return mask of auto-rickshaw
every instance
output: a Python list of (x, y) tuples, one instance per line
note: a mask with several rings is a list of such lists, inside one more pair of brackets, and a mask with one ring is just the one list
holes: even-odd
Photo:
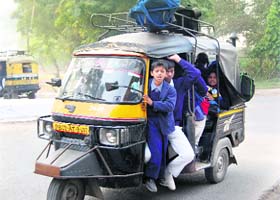
[[(149, 69), (152, 59), (163, 58), (176, 53), (188, 60), (193, 61), (198, 52), (207, 52), (215, 56), (218, 66), (220, 86), (224, 86), (231, 100), (231, 106), (229, 110), (222, 111), (213, 117), (209, 117), (201, 140), (199, 144), (202, 150), (193, 163), (185, 167), (182, 173), (192, 173), (204, 169), (206, 178), (210, 183), (217, 183), (223, 180), (230, 164), (237, 163), (233, 151), (233, 147), (237, 147), (244, 139), (244, 123), (245, 101), (242, 97), (240, 86), (241, 84), (236, 49), (232, 44), (220, 42), (214, 38), (197, 34), (182, 34), (184, 27), (179, 27), (178, 31), (155, 33), (137, 31), (109, 37), (95, 43), (81, 47), (74, 52), (71, 63), (63, 80), (53, 79), (51, 83), (54, 86), (61, 86), (50, 116), (43, 116), (38, 119), (38, 137), (49, 141), (37, 159), (35, 166), (35, 173), (48, 176), (53, 178), (48, 190), (47, 199), (84, 199), (85, 193), (103, 199), (100, 187), (121, 188), (142, 186), (143, 181), (145, 162), (146, 127), (147, 119), (146, 106), (142, 99), (142, 95), (148, 92)], [(193, 112), (184, 113), (186, 124), (186, 134), (193, 146), (193, 129), (191, 125)], [(179, 71), (175, 76), (180, 76)], [(170, 158), (174, 156), (171, 152)]]
[(31, 99), (34, 99), (36, 92), (40, 89), (39, 85), (38, 72), (38, 64), (31, 55), (28, 55), (25, 51), (21, 51), (15, 50), (17, 51), (10, 51), (0, 52), (0, 97), (4, 96), (4, 99), (18, 98), (23, 95), (24, 95)]

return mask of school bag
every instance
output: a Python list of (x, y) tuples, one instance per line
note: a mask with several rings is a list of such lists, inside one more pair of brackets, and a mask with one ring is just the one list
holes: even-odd
[(208, 111), (210, 104), (206, 98), (205, 97), (201, 97), (196, 91), (195, 93), (196, 102), (195, 111), (195, 119), (196, 121), (200, 121), (203, 120), (208, 113)]
[(249, 101), (253, 96), (255, 91), (255, 87), (254, 80), (250, 77), (249, 76), (247, 73), (242, 73), (241, 76), (241, 93), (242, 97), (245, 101)]
[(180, 2), (180, 0), (138, 0), (137, 4), (133, 7), (130, 9), (129, 14), (130, 17), (136, 20), (136, 22), (138, 25), (147, 27), (148, 31), (153, 32), (154, 32), (167, 28), (169, 25), (166, 23), (171, 23), (175, 20), (174, 13), (175, 13), (177, 8), (179, 8)]

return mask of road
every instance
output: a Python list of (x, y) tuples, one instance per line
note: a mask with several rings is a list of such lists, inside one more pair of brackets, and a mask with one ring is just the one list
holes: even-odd
[[(273, 90), (258, 90), (252, 101), (247, 104), (246, 121), (246, 139), (240, 146), (234, 149), (238, 164), (230, 166), (225, 180), (221, 183), (212, 185), (206, 182), (203, 172), (188, 176), (179, 177), (176, 181), (177, 187), (176, 192), (172, 192), (164, 188), (159, 188), (159, 192), (155, 194), (147, 192), (144, 187), (121, 190), (102, 189), (105, 199), (120, 199), (125, 200), (136, 199), (159, 199), (210, 200), (255, 200), (259, 198), (263, 192), (269, 188), (280, 179), (280, 162), (279, 158), (280, 148), (280, 132), (278, 129), (280, 106), (276, 106), (280, 103), (280, 89)], [(37, 200), (46, 199), (47, 189), (51, 179), (47, 177), (40, 176), (33, 173), (34, 167), (34, 162), (37, 156), (47, 141), (39, 140), (36, 135), (36, 121), (22, 122), (9, 122), (0, 120), (0, 189), (0, 199), (19, 200)], [(34, 101), (30, 105), (38, 111), (32, 115), (40, 115), (40, 106), (36, 107), (37, 103)], [(20, 119), (22, 114), (15, 112), (13, 118), (9, 112), (10, 120)], [(0, 112), (0, 118), (4, 119), (7, 112)], [(8, 105), (7, 101), (0, 99), (0, 105), (4, 102)], [(43, 110), (44, 115), (47, 111)], [(38, 98), (38, 102), (42, 101)], [(87, 199), (93, 199), (88, 197)]]

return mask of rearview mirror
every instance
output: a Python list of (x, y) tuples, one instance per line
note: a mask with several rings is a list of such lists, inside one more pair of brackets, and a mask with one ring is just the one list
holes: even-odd
[(50, 82), (45, 82), (48, 84), (54, 87), (60, 87), (61, 85), (61, 79), (59, 78), (52, 78)]
[(118, 81), (112, 83), (106, 82), (105, 85), (106, 91), (110, 91), (115, 90), (119, 88), (118, 83)]

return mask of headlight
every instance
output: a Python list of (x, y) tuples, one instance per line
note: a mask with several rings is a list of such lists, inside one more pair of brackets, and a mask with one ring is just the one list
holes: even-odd
[(53, 131), (52, 122), (47, 122), (47, 120), (44, 124), (43, 122), (43, 128), (44, 132), (43, 132), (46, 139), (51, 139), (53, 135)]
[(130, 140), (129, 137), (129, 133), (128, 129), (117, 129), (101, 128), (99, 132), (99, 140), (101, 144), (111, 146), (123, 145), (127, 144)]
[(52, 122), (50, 121), (39, 120), (38, 127), (38, 132), (39, 130), (38, 134), (40, 138), (49, 140), (50, 139), (53, 137), (53, 133), (55, 133), (53, 131)]
[(117, 129), (113, 129), (101, 128), (99, 132), (99, 139), (101, 144), (112, 146), (115, 146), (119, 144), (119, 132), (118, 134), (119, 130)]
[(53, 130), (52, 125), (51, 123), (45, 123), (45, 128), (44, 128), (46, 133), (49, 134), (51, 134)]

